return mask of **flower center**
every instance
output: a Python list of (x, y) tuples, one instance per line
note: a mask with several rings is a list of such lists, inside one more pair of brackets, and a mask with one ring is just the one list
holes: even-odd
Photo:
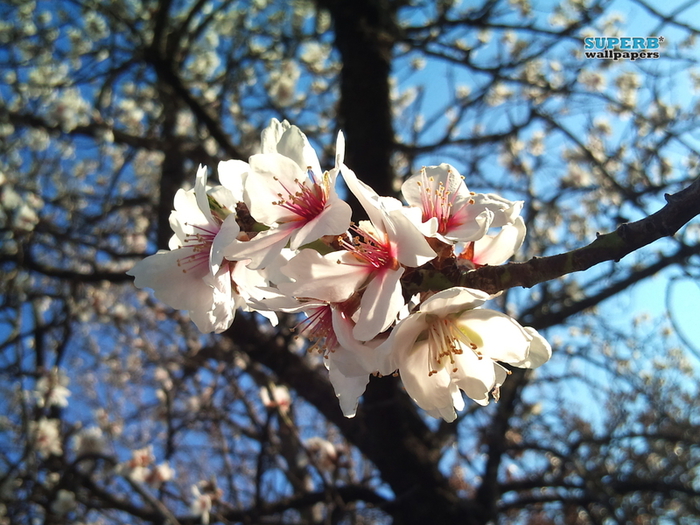
[(351, 243), (341, 238), (340, 243), (341, 247), (351, 252), (357, 258), (364, 263), (378, 269), (387, 268), (394, 269), (398, 269), (399, 264), (394, 255), (394, 251), (388, 239), (385, 239), (383, 242), (370, 233), (362, 229), (355, 225), (351, 225), (349, 229), (353, 234)]
[(186, 236), (184, 240), (183, 248), (189, 248), (193, 251), (188, 255), (177, 259), (177, 265), (181, 268), (183, 273), (186, 273), (209, 263), (211, 247), (218, 230), (215, 231), (211, 225), (207, 226), (192, 225), (194, 232)]
[(453, 319), (446, 317), (435, 317), (431, 322), (429, 314), (428, 319), (429, 324), (428, 331), (428, 356), (429, 376), (433, 375), (448, 364), (452, 367), (452, 372), (456, 372), (458, 368), (455, 356), (462, 354), (465, 348), (474, 352), (478, 359), (482, 359), (483, 355), (478, 349), (483, 345), (483, 341), (477, 333), (465, 326), (458, 326)]
[(317, 217), (325, 209), (330, 192), (330, 179), (327, 173), (322, 176), (320, 183), (310, 167), (307, 171), (310, 180), (300, 181), (294, 178), (294, 183), (298, 189), (289, 188), (281, 181), (275, 177), (286, 194), (282, 193), (278, 193), (279, 201), (273, 202), (273, 204), (280, 206), (297, 216), (293, 221), (302, 221), (307, 222)]
[[(421, 197), (422, 219), (424, 222), (435, 217), (438, 221), (438, 233), (444, 234), (467, 221), (467, 208), (469, 204), (473, 204), (473, 199), (462, 203), (455, 207), (458, 195), (454, 192), (449, 190), (442, 181), (436, 182), (435, 177), (428, 177), (424, 167), (421, 176), (421, 180), (416, 182), (421, 189)], [(454, 177), (452, 172), (448, 171), (447, 178)]]
[(333, 328), (332, 319), (332, 311), (330, 305), (325, 305), (310, 309), (306, 312), (307, 318), (298, 323), (292, 330), (297, 332), (307, 338), (312, 344), (307, 350), (311, 352), (317, 351), (327, 357), (327, 352), (333, 352), (339, 344)]

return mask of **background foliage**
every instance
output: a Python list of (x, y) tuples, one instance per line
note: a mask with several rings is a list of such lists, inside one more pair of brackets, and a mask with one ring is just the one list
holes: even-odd
[[(469, 188), (524, 200), (528, 235), (518, 259), (560, 253), (591, 242), (596, 235), (660, 209), (664, 195), (690, 185), (698, 171), (698, 9), (694, 2), (579, 0), (487, 0), (474, 2), (387, 0), (248, 1), (240, 0), (5, 0), (0, 3), (0, 411), (0, 518), (3, 523), (198, 523), (212, 502), (211, 523), (443, 523), (694, 523), (700, 515), (697, 384), (700, 349), (697, 332), (698, 222), (623, 259), (527, 289), (509, 289), (495, 306), (543, 332), (553, 342), (554, 358), (535, 373), (515, 371), (502, 388), (500, 401), (485, 408), (470, 403), (454, 425), (423, 417), (394, 378), (372, 379), (355, 419), (343, 419), (321, 359), (289, 330), (299, 320), (289, 317), (276, 330), (254, 314), (239, 314), (231, 329), (218, 337), (202, 337), (188, 318), (135, 289), (125, 270), (168, 242), (168, 219), (176, 189), (192, 185), (197, 165), (250, 156), (258, 148), (260, 131), (272, 117), (289, 119), (306, 133), (330, 166), (335, 134), (341, 128), (347, 137), (347, 164), (380, 194), (394, 194), (403, 179), (424, 165), (450, 162), (465, 176)], [(582, 38), (600, 36), (665, 36), (658, 60), (614, 61), (585, 59)], [(151, 445), (153, 462), (137, 477), (132, 453)], [(289, 388), (292, 404), (263, 402), (262, 389), (272, 399), (279, 385)]]

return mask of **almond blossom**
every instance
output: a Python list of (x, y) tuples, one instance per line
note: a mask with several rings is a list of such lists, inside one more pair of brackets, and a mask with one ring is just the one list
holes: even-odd
[(82, 429), (73, 437), (73, 445), (72, 447), (77, 457), (94, 454), (103, 454), (106, 448), (105, 438), (102, 431), (99, 427), (94, 426)]
[(288, 389), (283, 385), (274, 385), (264, 386), (259, 389), (260, 398), (264, 406), (269, 409), (279, 408), (280, 413), (285, 414), (289, 411), (291, 404), (291, 397)]
[(329, 171), (322, 172), (316, 154), (303, 133), (295, 126), (274, 119), (262, 135), (262, 153), (252, 156), (249, 160), (251, 171), (245, 182), (245, 203), (252, 217), (258, 222), (270, 228), (259, 233), (249, 241), (234, 246), (229, 255), (231, 259), (252, 259), (248, 266), (252, 269), (265, 268), (287, 244), (293, 251), (326, 235), (339, 235), (345, 232), (350, 223), (351, 211), (350, 206), (339, 198), (335, 190), (335, 182), (344, 154), (344, 137), (339, 133), (336, 148), (336, 166)]
[[(321, 353), (344, 416), (353, 417), (371, 375), (389, 375), (398, 370), (409, 395), (429, 414), (451, 421), (464, 406), (462, 391), (480, 404), (487, 404), (490, 395), (495, 397), (511, 366), (532, 368), (548, 360), (551, 350), (541, 335), (501, 313), (481, 307), (491, 296), (477, 290), (456, 287), (434, 293), (457, 274), (507, 261), (523, 243), (526, 227), (520, 213), (524, 204), (495, 195), (471, 193), (459, 172), (448, 164), (426, 167), (405, 181), (401, 189), (408, 206), (394, 198), (380, 196), (344, 164), (344, 136), (338, 133), (334, 167), (324, 173), (307, 137), (295, 126), (274, 119), (262, 133), (261, 150), (246, 162), (235, 159), (218, 164), (219, 186), (207, 186), (206, 168), (199, 167), (194, 189), (178, 191), (170, 221), (174, 233), (167, 251), (162, 251), (136, 264), (130, 272), (137, 286), (153, 288), (155, 296), (174, 308), (187, 310), (202, 333), (229, 329), (237, 309), (256, 312), (276, 323), (276, 312), (306, 315), (292, 330), (308, 340), (307, 349)], [(364, 210), (368, 218), (351, 224), (351, 207), (338, 196), (334, 186), (339, 173)], [(149, 468), (152, 457), (146, 465), (121, 465), (124, 474), (144, 480), (150, 472), (160, 482), (173, 475), (167, 464), (158, 472)], [(196, 487), (193, 512), (206, 519), (216, 494)], [(275, 388), (260, 391), (264, 404), (287, 412), (290, 401)], [(422, 279), (437, 272), (437, 280)]]
[(430, 261), (436, 256), (423, 235), (402, 211), (402, 204), (395, 199), (378, 196), (370, 187), (358, 180), (353, 171), (343, 165), (341, 169), (344, 181), (368, 214), (370, 221), (360, 221), (359, 226), (351, 229), (354, 235), (351, 242), (343, 241), (342, 245), (352, 257), (345, 255), (342, 262), (355, 269), (351, 272), (349, 268), (347, 273), (355, 279), (358, 273), (365, 276), (365, 281), (360, 290), (362, 294), (357, 321), (352, 334), (358, 341), (368, 341), (387, 329), (396, 321), (398, 313), (405, 304), (400, 279), (407, 267), (417, 267)]
[(453, 166), (444, 163), (437, 166), (423, 167), (420, 172), (408, 178), (403, 184), (401, 190), (405, 200), (411, 206), (418, 207), (422, 213), (422, 221), (428, 225), (427, 235), (448, 243), (475, 241), (483, 237), (490, 227), (500, 227), (513, 221), (522, 207), (522, 202), (512, 202), (493, 194), (477, 194), (469, 191), (463, 177)]
[(170, 251), (163, 250), (137, 263), (127, 274), (135, 276), (135, 285), (140, 288), (148, 287), (153, 289), (157, 298), (174, 308), (188, 311), (201, 332), (221, 332), (229, 327), (234, 317), (236, 307), (246, 304), (232, 288), (232, 273), (236, 265), (223, 258), (230, 245), (235, 243), (240, 230), (232, 211), (236, 206), (234, 199), (226, 200), (227, 192), (220, 192), (218, 196), (223, 202), (216, 201), (208, 195), (206, 187), (206, 167), (200, 166), (196, 178), (195, 188), (189, 191), (179, 190), (175, 197), (175, 208), (170, 217), (170, 225), (175, 233), (169, 243)]
[(505, 314), (480, 307), (490, 296), (482, 291), (455, 287), (437, 293), (423, 302), (419, 310), (398, 323), (387, 342), (395, 353), (400, 375), (407, 392), (421, 408), (434, 417), (441, 417), (449, 422), (456, 418), (456, 410), (462, 410), (465, 406), (461, 391), (481, 405), (488, 404), (489, 395), (503, 383), (509, 373), (503, 364), (524, 368), (536, 368), (551, 358), (551, 348), (545, 339), (532, 328), (522, 326)]
[(59, 456), (63, 454), (62, 442), (60, 432), (60, 420), (54, 419), (41, 418), (39, 421), (34, 421), (30, 422), (29, 430), (34, 447), (42, 458), (46, 458), (51, 455), (55, 455)]
[(71, 393), (67, 386), (69, 382), (68, 376), (60, 369), (54, 367), (48, 374), (44, 375), (37, 381), (34, 393), (39, 407), (50, 406), (66, 407)]
[(116, 468), (117, 473), (129, 478), (133, 481), (144, 482), (149, 475), (151, 466), (154, 462), (155, 458), (152, 445), (132, 451), (132, 458), (125, 462), (118, 464)]

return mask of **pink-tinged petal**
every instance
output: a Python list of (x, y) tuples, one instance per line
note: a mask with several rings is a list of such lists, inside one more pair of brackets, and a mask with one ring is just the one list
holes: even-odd
[(329, 377), (337, 397), (344, 416), (348, 418), (352, 418), (356, 415), (359, 398), (364, 392), (369, 380), (369, 374), (353, 376), (346, 376), (342, 374), (334, 363), (328, 363), (329, 373)]
[(387, 329), (397, 318), (399, 312), (405, 303), (402, 294), (400, 279), (404, 272), (404, 267), (396, 270), (386, 269), (378, 272), (368, 284), (363, 294), (360, 305), (360, 315), (353, 332), (354, 337), (361, 341), (368, 341)]
[(237, 237), (240, 232), (240, 228), (236, 221), (236, 216), (233, 214), (227, 217), (221, 225), (220, 229), (212, 243), (210, 261), (211, 271), (216, 275), (224, 258), (229, 255), (233, 246), (238, 242)]
[(422, 223), (422, 213), (420, 209), (416, 207), (403, 207), (402, 212), (408, 219), (420, 232), (425, 237), (435, 237), (438, 230), (438, 223), (437, 218), (433, 217)]
[(365, 266), (357, 264), (357, 260), (350, 253), (342, 251), (329, 253), (325, 257), (311, 249), (304, 249), (280, 269), (283, 274), (295, 280), (293, 283), (280, 283), (278, 286), (281, 292), (287, 295), (302, 298), (311, 298), (331, 302), (341, 302), (347, 300), (365, 281), (372, 269)]
[[(436, 233), (431, 235), (449, 243), (464, 240), (474, 240), (479, 233), (489, 227), (479, 223), (473, 224), (477, 216), (482, 212), (484, 208), (474, 209), (472, 196), (458, 171), (453, 167), (447, 164), (424, 168), (418, 173), (408, 179), (402, 186), (402, 191), (407, 202), (421, 211), (422, 222), (434, 219), (437, 223)], [(463, 235), (468, 237), (462, 240)]]
[[(412, 206), (418, 206), (423, 208), (426, 203), (426, 198), (430, 196), (435, 196), (437, 191), (453, 199), (465, 197), (469, 197), (469, 190), (464, 182), (464, 178), (460, 174), (453, 166), (444, 163), (437, 166), (425, 167), (407, 179), (403, 184), (401, 190), (406, 201)], [(430, 193), (426, 193), (428, 189)]]
[(200, 165), (196, 175), (194, 192), (198, 207), (206, 219), (207, 223), (213, 224), (214, 220), (209, 205), (206, 188), (207, 178), (207, 169), (205, 165)]
[(454, 287), (439, 292), (430, 297), (421, 304), (420, 311), (425, 314), (433, 313), (442, 317), (478, 307), (491, 298), (489, 294), (480, 290), (461, 287)]
[(341, 167), (341, 173), (347, 187), (353, 193), (369, 216), (370, 220), (379, 231), (386, 232), (384, 221), (385, 214), (382, 209), (380, 203), (380, 198), (373, 189), (358, 179), (355, 173), (349, 168), (343, 164)]
[(527, 358), (530, 341), (530, 337), (520, 324), (505, 314), (493, 310), (483, 309), (475, 309), (464, 312), (455, 322), (462, 329), (466, 329), (477, 334), (481, 339), (482, 343), (477, 350), (483, 354), (485, 360), (494, 360), (512, 364), (521, 363)]
[(308, 222), (295, 233), (290, 243), (290, 248), (294, 250), (304, 245), (317, 240), (326, 235), (339, 235), (344, 233), (350, 225), (352, 211), (349, 205), (338, 198), (329, 201), (324, 210), (315, 218)]
[(251, 214), (257, 221), (267, 225), (271, 225), (277, 222), (284, 222), (297, 219), (297, 215), (277, 203), (281, 200), (287, 199), (290, 194), (294, 195), (298, 190), (298, 183), (303, 182), (308, 177), (295, 162), (285, 156), (275, 153), (253, 155), (250, 159), (251, 172), (245, 182), (246, 202)]
[(527, 357), (524, 361), (514, 365), (523, 368), (537, 368), (546, 362), (551, 358), (552, 352), (551, 346), (547, 340), (543, 337), (532, 327), (524, 327), (525, 332), (532, 338)]
[(456, 417), (453, 394), (457, 388), (452, 382), (449, 373), (444, 369), (429, 376), (428, 352), (427, 341), (420, 341), (411, 348), (401, 352), (399, 360), (399, 372), (405, 388), (410, 397), (423, 409), (432, 414), (437, 413), (447, 421), (453, 421)]
[(403, 214), (401, 210), (394, 210), (389, 213), (385, 222), (390, 241), (394, 242), (396, 246), (396, 257), (402, 264), (412, 267), (416, 267), (421, 266), (436, 257), (436, 253), (431, 248), (425, 238), (412, 222)]
[(283, 132), (277, 145), (277, 152), (294, 161), (301, 169), (305, 171), (309, 168), (314, 172), (316, 176), (320, 176), (322, 173), (318, 159), (316, 154), (305, 136), (297, 126), (292, 126)]
[(474, 217), (470, 216), (462, 222), (451, 228), (444, 234), (445, 238), (449, 239), (453, 241), (464, 242), (475, 241), (485, 236), (495, 216), (491, 210), (485, 209)]
[(487, 236), (479, 240), (474, 243), (474, 253), (473, 262), (480, 265), (498, 265), (503, 263), (509, 259), (522, 244), (526, 231), (525, 223), (521, 217), (516, 217), (515, 221), (511, 224), (506, 224), (496, 236)]
[(251, 261), (247, 266), (252, 270), (256, 270), (264, 268), (268, 265), (273, 263), (287, 243), (294, 230), (294, 223), (290, 224), (283, 224), (276, 228), (258, 233), (254, 238), (249, 241), (236, 243), (229, 246), (227, 258), (231, 260), (237, 260), (250, 259)]

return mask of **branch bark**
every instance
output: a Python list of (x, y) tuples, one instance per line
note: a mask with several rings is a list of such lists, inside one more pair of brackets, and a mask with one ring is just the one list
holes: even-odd
[[(688, 187), (674, 194), (665, 195), (667, 203), (663, 208), (651, 215), (635, 222), (622, 224), (615, 231), (598, 236), (595, 241), (584, 247), (560, 254), (546, 257), (536, 257), (523, 263), (510, 263), (498, 266), (486, 266), (467, 272), (462, 272), (457, 269), (447, 276), (452, 285), (463, 286), (482, 290), (492, 294), (510, 288), (519, 286), (529, 288), (537, 284), (558, 278), (571, 273), (586, 270), (605, 261), (618, 261), (627, 255), (661, 238), (673, 236), (681, 227), (700, 214), (700, 177)], [(435, 272), (431, 270), (422, 277), (424, 282), (436, 277)]]

